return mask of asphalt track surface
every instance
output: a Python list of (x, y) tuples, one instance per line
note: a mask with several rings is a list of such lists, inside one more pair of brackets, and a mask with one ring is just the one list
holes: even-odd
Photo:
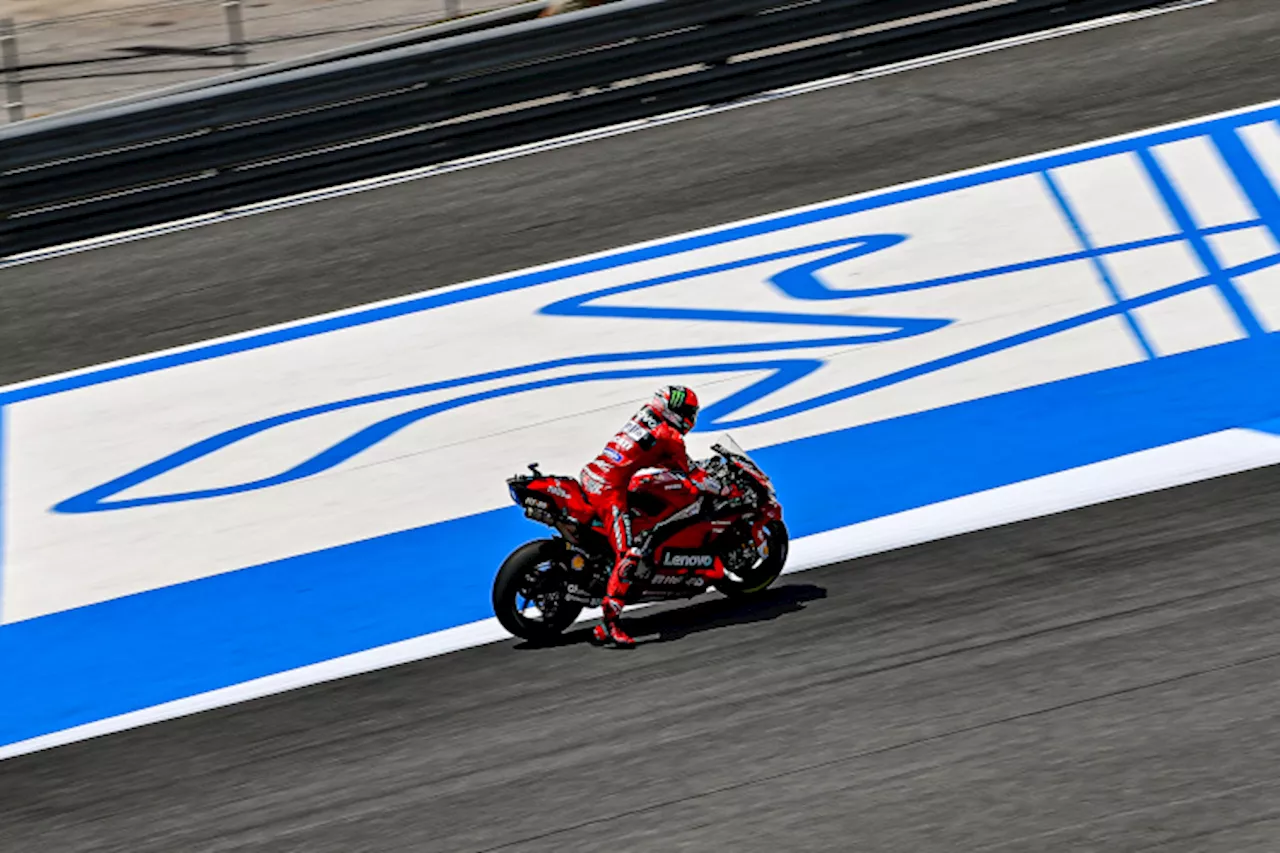
[(708, 599), (633, 621), (646, 643), (632, 652), (598, 651), (573, 632), (567, 646), (534, 650), (501, 643), (0, 763), (0, 849), (16, 851), (451, 851), (957, 851), (1275, 851), (1280, 837), (1280, 587), (1280, 469), (1272, 468), (795, 575), (751, 607)]
[[(0, 851), (173, 851), (910, 850), (1272, 851), (1280, 847), (1280, 571), (1280, 469), (1265, 469), (794, 575), (752, 606), (709, 599), (634, 619), (646, 643), (630, 654), (587, 648), (579, 630), (561, 647), (536, 650), (500, 643), (0, 763)], [(1204, 8), (299, 209), (0, 272), (0, 299), (22, 311), (0, 311), (5, 380), (33, 376), (855, 191), (1280, 97), (1280, 14), (1271, 0), (1231, 0)]]

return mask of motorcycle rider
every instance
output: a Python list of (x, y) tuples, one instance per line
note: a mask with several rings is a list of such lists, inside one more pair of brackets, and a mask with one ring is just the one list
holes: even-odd
[(696, 394), (687, 387), (675, 385), (659, 389), (651, 401), (639, 410), (608, 443), (600, 454), (582, 470), (580, 478), (588, 499), (605, 525), (615, 556), (615, 562), (602, 604), (604, 620), (593, 630), (593, 642), (625, 648), (634, 647), (634, 641), (618, 624), (626, 595), (640, 562), (645, 556), (633, 541), (627, 503), (628, 484), (635, 473), (644, 468), (664, 468), (687, 475), (691, 468), (683, 436), (695, 426), (699, 406)]

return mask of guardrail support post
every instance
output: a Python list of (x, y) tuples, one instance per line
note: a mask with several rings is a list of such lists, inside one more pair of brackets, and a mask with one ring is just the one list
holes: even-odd
[(0, 57), (3, 63), (6, 91), (6, 108), (9, 122), (17, 122), (25, 118), (17, 43), (16, 28), (12, 18), (7, 17), (0, 19)]
[(225, 14), (228, 32), (228, 40), (233, 67), (242, 68), (247, 64), (247, 50), (245, 46), (245, 39), (241, 4), (241, 0), (223, 0), (223, 6)]
[(459, 0), (446, 0), (446, 18), (452, 19), (457, 17), (460, 15)]

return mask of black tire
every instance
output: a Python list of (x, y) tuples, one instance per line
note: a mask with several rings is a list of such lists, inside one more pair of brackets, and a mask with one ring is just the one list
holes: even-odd
[(787, 558), (789, 545), (789, 533), (784, 523), (780, 520), (769, 524), (767, 528), (769, 548), (768, 556), (749, 572), (743, 576), (741, 584), (727, 579), (716, 583), (716, 589), (729, 598), (737, 598), (752, 595), (766, 590), (782, 573)]
[[(492, 605), (499, 621), (512, 635), (537, 643), (554, 639), (573, 623), (581, 612), (583, 605), (563, 600), (565, 582), (564, 569), (557, 559), (564, 554), (563, 545), (554, 539), (532, 541), (515, 550), (503, 563), (495, 579), (492, 594)], [(527, 610), (530, 603), (539, 608), (537, 616), (531, 616)], [(546, 611), (540, 609), (547, 604), (553, 605)]]

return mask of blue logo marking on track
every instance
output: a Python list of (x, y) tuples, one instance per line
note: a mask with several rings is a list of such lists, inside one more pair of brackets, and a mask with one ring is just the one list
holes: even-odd
[[(699, 431), (745, 427), (795, 415), (1111, 317), (1122, 317), (1148, 359), (1156, 355), (1133, 313), (1134, 309), (1204, 287), (1218, 288), (1248, 337), (1266, 334), (1232, 279), (1280, 264), (1279, 254), (1224, 269), (1205, 239), (1214, 235), (1267, 225), (1280, 240), (1280, 198), (1234, 132), (1217, 130), (1210, 137), (1262, 218), (1202, 229), (1196, 227), (1186, 206), (1148, 148), (1135, 146), (1139, 158), (1177, 227), (1178, 233), (1109, 246), (1093, 245), (1047, 169), (1038, 173), (1082, 247), (1077, 251), (954, 275), (873, 288), (832, 289), (818, 276), (825, 269), (897, 247), (909, 241), (906, 234), (860, 235), (679, 272), (576, 295), (544, 306), (539, 313), (570, 317), (789, 325), (841, 330), (841, 334), (782, 341), (592, 354), (552, 360), (340, 400), (298, 410), (223, 431), (54, 505), (54, 512), (88, 513), (211, 498), (273, 487), (325, 472), (424, 418), (479, 402), (545, 388), (619, 379), (761, 371), (766, 377), (704, 409)], [(935, 288), (1083, 261), (1092, 263), (1113, 301), (1110, 305), (751, 416), (734, 418), (736, 413), (825, 366), (823, 359), (781, 356), (825, 347), (875, 343), (926, 334), (952, 323), (949, 318), (865, 316), (666, 307), (599, 305), (606, 297), (793, 258), (799, 262), (771, 276), (768, 283), (793, 300), (807, 302), (856, 299)], [(214, 488), (119, 499), (113, 496), (270, 429), (328, 413), (395, 399), (505, 379), (521, 380), (503, 387), (467, 394), (388, 417), (361, 429), (298, 464), (273, 476)], [(1124, 300), (1106, 270), (1109, 255), (1173, 243), (1189, 243), (1205, 272), (1197, 278)], [(761, 360), (687, 363), (684, 359), (756, 354), (780, 356)], [(568, 367), (593, 367), (575, 374), (538, 379), (535, 374)], [(627, 367), (628, 362), (670, 360), (665, 366)]]

